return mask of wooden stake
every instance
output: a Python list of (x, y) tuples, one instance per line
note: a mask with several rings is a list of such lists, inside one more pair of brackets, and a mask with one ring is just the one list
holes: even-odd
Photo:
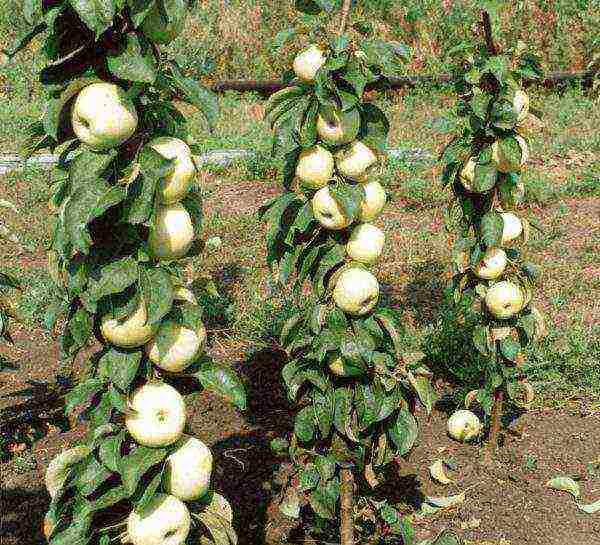
[(341, 35), (345, 32), (350, 11), (351, 5), (352, 0), (344, 0), (343, 6), (341, 12), (341, 21), (339, 31), (339, 35)]
[(340, 529), (340, 533), (341, 545), (355, 545), (354, 530), (354, 476), (351, 468), (344, 468), (341, 472), (340, 502), (341, 504), (340, 512), (341, 516)]
[(498, 388), (494, 394), (494, 402), (492, 410), (490, 432), (488, 444), (489, 452), (491, 456), (495, 455), (498, 447), (498, 438), (501, 426), (501, 421), (504, 398), (504, 391), (502, 388)]

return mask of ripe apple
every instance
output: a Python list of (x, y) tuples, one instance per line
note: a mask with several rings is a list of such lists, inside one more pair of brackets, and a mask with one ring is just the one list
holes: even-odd
[(118, 146), (130, 138), (136, 130), (138, 122), (138, 118), (135, 106), (123, 89), (116, 85), (109, 83), (94, 83), (85, 87), (78, 95), (74, 103), (71, 114), (72, 126), (76, 136), (84, 143), (94, 150), (105, 150)]
[(337, 152), (335, 156), (336, 164), (338, 171), (347, 178), (354, 181), (365, 181), (368, 169), (377, 163), (377, 158), (374, 152), (362, 142), (357, 140), (347, 147)]
[(459, 179), (464, 188), (471, 192), (473, 191), (472, 186), (474, 179), (475, 175), (476, 159), (472, 157), (464, 164), (459, 174)]
[(293, 63), (293, 69), (299, 79), (307, 83), (311, 83), (313, 82), (318, 71), (326, 61), (326, 58), (324, 53), (320, 47), (316, 45), (311, 45), (311, 46), (296, 56)]
[(385, 241), (385, 235), (383, 231), (377, 227), (369, 223), (366, 223), (355, 226), (346, 245), (346, 250), (349, 257), (353, 260), (367, 265), (375, 263), (380, 256), (382, 252)]
[(184, 400), (177, 390), (168, 384), (159, 382), (145, 384), (137, 389), (133, 394), (130, 401), (130, 410), (125, 418), (125, 423), (129, 432), (136, 441), (142, 445), (150, 447), (163, 447), (173, 444), (181, 438), (186, 420), (186, 410)]
[(331, 195), (328, 187), (326, 186), (317, 191), (313, 197), (312, 202), (312, 208), (315, 219), (325, 228), (331, 230), (340, 230), (345, 228), (352, 222), (338, 202)]
[(204, 496), (208, 491), (212, 472), (213, 458), (211, 451), (200, 439), (184, 435), (176, 446), (177, 448), (166, 460), (163, 482), (163, 490), (183, 501), (194, 501)]
[(329, 145), (335, 146), (347, 144), (353, 141), (358, 134), (360, 127), (360, 114), (357, 108), (353, 108), (352, 110), (345, 112), (338, 111), (334, 112), (329, 115), (319, 114), (317, 117), (317, 132), (321, 140)]
[(340, 356), (334, 355), (329, 359), (328, 366), (331, 372), (335, 375), (341, 377), (355, 377), (360, 376), (364, 374), (364, 370), (352, 366), (347, 364)]
[(362, 185), (365, 193), (365, 196), (361, 204), (361, 208), (359, 216), (359, 220), (363, 222), (372, 222), (380, 215), (386, 203), (387, 198), (385, 189), (383, 187), (378, 181), (372, 181)]
[(204, 348), (206, 340), (206, 330), (203, 325), (199, 329), (195, 331), (168, 320), (161, 323), (156, 335), (145, 347), (146, 354), (151, 361), (160, 368), (170, 372), (180, 372), (192, 364)]
[(339, 277), (334, 288), (333, 297), (336, 305), (343, 311), (349, 314), (358, 316), (367, 314), (376, 306), (379, 296), (379, 284), (376, 277), (370, 272), (364, 269), (357, 267), (352, 267), (342, 272)]
[(325, 186), (333, 176), (334, 168), (334, 159), (332, 154), (326, 149), (319, 145), (313, 147), (300, 153), (296, 168), (296, 174), (303, 186), (309, 189), (319, 189)]
[(523, 231), (523, 226), (521, 221), (519, 217), (515, 214), (511, 212), (505, 212), (500, 214), (503, 220), (503, 225), (502, 244), (505, 245), (519, 237)]
[(488, 289), (485, 299), (486, 306), (489, 312), (497, 319), (506, 319), (510, 318), (522, 310), (525, 304), (525, 297), (522, 289), (511, 281), (502, 281), (494, 284)]
[(452, 438), (461, 442), (467, 442), (473, 440), (481, 434), (483, 426), (479, 418), (473, 413), (467, 410), (459, 410), (452, 414), (448, 421), (447, 425), (449, 434)]
[(150, 231), (148, 243), (153, 256), (158, 259), (176, 259), (185, 256), (192, 244), (195, 237), (194, 228), (190, 215), (185, 208), (179, 203), (162, 206), (157, 210), (154, 224)]
[(134, 508), (129, 515), (127, 521), (127, 540), (135, 545), (182, 545), (186, 542), (191, 526), (191, 518), (187, 507), (182, 501), (171, 495), (157, 494), (140, 514)]
[(174, 40), (183, 30), (186, 20), (188, 7), (185, 0), (169, 0), (175, 9), (170, 11), (178, 16), (172, 20), (168, 21), (163, 14), (160, 5), (163, 2), (157, 1), (143, 21), (141, 29), (147, 38), (151, 41), (160, 44), (168, 44)]
[(475, 268), (474, 273), (480, 278), (488, 280), (492, 280), (501, 276), (506, 268), (507, 264), (507, 257), (505, 251), (499, 248), (489, 248)]
[(137, 308), (133, 314), (123, 320), (116, 319), (110, 313), (102, 317), (100, 328), (102, 335), (106, 341), (118, 347), (125, 348), (134, 348), (142, 346), (150, 340), (155, 334), (158, 328), (158, 324), (151, 325), (147, 324), (147, 311), (145, 302), (141, 299)]
[(87, 446), (77, 446), (64, 451), (53, 458), (49, 464), (45, 474), (45, 485), (52, 499), (61, 491), (65, 483), (70, 468), (74, 465), (81, 461), (89, 455), (91, 451)]
[(152, 140), (148, 145), (154, 150), (166, 159), (173, 160), (173, 172), (159, 181), (158, 196), (161, 203), (166, 204), (172, 204), (177, 202), (184, 198), (189, 191), (194, 179), (196, 173), (196, 169), (192, 159), (191, 150), (185, 142), (179, 139), (170, 137), (159, 137)]
[(527, 143), (522, 136), (517, 135), (514, 137), (517, 141), (521, 151), (521, 157), (520, 162), (516, 163), (512, 162), (509, 157), (505, 155), (499, 145), (499, 141), (495, 141), (492, 146), (492, 159), (494, 162), (498, 171), (504, 173), (520, 171), (522, 166), (529, 160), (529, 149)]
[(529, 109), (530, 103), (529, 98), (526, 92), (520, 89), (515, 92), (513, 99), (513, 109), (517, 116), (517, 123), (523, 122), (529, 113)]

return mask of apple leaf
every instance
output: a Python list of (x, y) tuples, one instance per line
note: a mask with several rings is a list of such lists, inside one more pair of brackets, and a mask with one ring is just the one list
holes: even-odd
[(68, 0), (71, 5), (89, 29), (95, 32), (97, 37), (112, 24), (115, 13), (115, 4), (114, 0)]
[(340, 487), (338, 479), (333, 479), (325, 485), (322, 484), (314, 490), (309, 497), (309, 501), (312, 508), (320, 517), (330, 520), (335, 518), (337, 504), (340, 492)]
[(384, 112), (374, 104), (370, 103), (366, 103), (362, 105), (361, 118), (361, 128), (360, 135), (362, 141), (368, 146), (383, 152), (386, 145), (390, 128), (390, 124)]
[(403, 456), (411, 450), (416, 441), (418, 433), (418, 428), (417, 423), (413, 415), (403, 406), (398, 412), (395, 424), (387, 430), (389, 437), (396, 446), (399, 455)]
[(94, 456), (88, 456), (84, 461), (74, 467), (75, 479), (75, 485), (81, 495), (88, 496), (104, 483), (111, 475), (111, 471), (110, 471), (98, 462)]
[(352, 221), (357, 218), (360, 211), (360, 208), (365, 196), (364, 188), (359, 184), (350, 184), (339, 181), (329, 185), (329, 190), (331, 195), (339, 204), (344, 211), (345, 215)]
[(148, 14), (154, 7), (157, 1), (158, 0), (126, 0), (129, 7), (130, 13), (131, 18), (136, 28), (141, 25)]
[(300, 410), (295, 419), (294, 430), (295, 435), (303, 442), (309, 442), (313, 439), (315, 431), (315, 414), (312, 404)]
[(152, 448), (139, 445), (135, 450), (121, 459), (119, 466), (122, 482), (128, 496), (132, 496), (140, 483), (141, 478), (153, 467), (162, 462), (165, 458), (168, 452), (167, 448)]
[(89, 401), (89, 399), (99, 393), (104, 388), (105, 384), (104, 380), (97, 378), (90, 378), (85, 381), (78, 384), (66, 394), (65, 414), (70, 414), (76, 407), (80, 406)]
[(110, 380), (123, 391), (126, 391), (133, 381), (137, 374), (143, 353), (139, 350), (131, 351), (125, 351), (111, 346), (101, 357), (98, 364), (98, 370), (99, 376)]
[(397, 358), (401, 359), (403, 350), (400, 335), (398, 331), (398, 319), (394, 312), (390, 309), (383, 308), (377, 311), (374, 316), (391, 340), (393, 344)]
[(499, 345), (500, 351), (505, 358), (515, 364), (518, 360), (519, 355), (521, 351), (521, 347), (520, 343), (510, 337), (499, 340)]
[(158, 323), (172, 308), (174, 290), (171, 275), (164, 269), (157, 267), (140, 268), (140, 285), (147, 311), (147, 324), (152, 325)]
[(185, 77), (176, 63), (172, 61), (170, 64), (174, 83), (183, 94), (185, 100), (200, 109), (210, 127), (214, 126), (218, 120), (219, 112), (219, 106), (217, 97), (213, 92), (203, 86), (195, 79)]
[(346, 435), (346, 429), (349, 422), (353, 399), (353, 390), (347, 387), (336, 388), (334, 397), (335, 401), (334, 418), (334, 424), (339, 433), (344, 436)]
[(472, 191), (476, 193), (482, 193), (490, 190), (496, 185), (497, 179), (497, 171), (493, 164), (484, 164), (476, 163), (474, 177), (471, 186)]
[(145, 41), (141, 35), (130, 33), (125, 36), (125, 46), (116, 54), (107, 55), (107, 64), (110, 71), (114, 76), (123, 80), (142, 83), (154, 83), (157, 75), (156, 68), (156, 62), (149, 44)]
[(319, 263), (313, 278), (313, 285), (318, 295), (323, 295), (327, 289), (326, 282), (331, 272), (345, 261), (345, 248), (340, 244), (334, 244), (323, 256), (319, 261)]
[(223, 366), (218, 365), (206, 359), (192, 375), (207, 389), (223, 397), (228, 401), (234, 404), (239, 410), (245, 410), (247, 406), (247, 400), (245, 388), (240, 378), (234, 370)]
[(98, 455), (100, 460), (106, 468), (115, 473), (119, 473), (119, 462), (121, 458), (121, 449), (125, 436), (125, 432), (124, 431), (114, 436), (110, 436), (102, 441), (98, 449)]
[(164, 469), (162, 465), (160, 468), (148, 484), (138, 490), (137, 496), (140, 498), (134, 498), (133, 502), (135, 506), (135, 510), (142, 513), (151, 503), (162, 482)]
[(330, 433), (333, 421), (334, 409), (335, 405), (334, 392), (330, 387), (327, 391), (323, 392), (318, 389), (313, 389), (313, 405), (316, 422), (322, 438), (327, 438)]
[(98, 268), (90, 273), (87, 290), (81, 296), (82, 303), (91, 312), (95, 312), (97, 308), (97, 302), (104, 297), (122, 292), (135, 283), (138, 279), (139, 274), (137, 261), (132, 256), (128, 256), (121, 259), (109, 263)]
[(498, 212), (490, 211), (483, 216), (481, 220), (480, 230), (483, 241), (488, 248), (493, 247), (499, 247), (501, 246), (504, 223), (502, 217)]

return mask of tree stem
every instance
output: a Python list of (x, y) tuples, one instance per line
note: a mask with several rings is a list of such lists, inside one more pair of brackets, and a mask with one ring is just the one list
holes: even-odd
[(340, 492), (341, 514), (340, 531), (341, 545), (355, 545), (354, 532), (354, 481), (354, 476), (351, 468), (345, 468), (341, 470), (341, 488)]
[(493, 39), (493, 35), (490, 17), (488, 12), (482, 9), (482, 23), (484, 31), (486, 44), (488, 49), (489, 53), (494, 56), (498, 54), (496, 46)]
[(488, 447), (491, 456), (495, 456), (498, 446), (498, 437), (501, 424), (501, 420), (504, 398), (504, 391), (502, 388), (498, 388), (494, 394), (494, 402), (492, 410), (490, 433)]
[(345, 32), (350, 11), (351, 5), (352, 0), (344, 0), (343, 6), (341, 12), (341, 18), (340, 22), (339, 35), (341, 35)]

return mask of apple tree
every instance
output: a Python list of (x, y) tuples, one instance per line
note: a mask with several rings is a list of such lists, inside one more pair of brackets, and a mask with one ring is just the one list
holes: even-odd
[(501, 53), (494, 43), (489, 15), (484, 11), (482, 28), (485, 32), (485, 42), (481, 46), (465, 45), (457, 47), (451, 52), (455, 59), (454, 86), (459, 98), (453, 121), (457, 132), (442, 152), (443, 184), (452, 187), (454, 197), (447, 212), (447, 221), (454, 234), (453, 262), (454, 274), (450, 289), (454, 301), (478, 312), (478, 322), (473, 332), (473, 347), (484, 357), (486, 364), (482, 387), (468, 396), (468, 404), (476, 399), (491, 418), (490, 443), (492, 451), (496, 447), (503, 402), (506, 397), (518, 404), (529, 403), (533, 398), (533, 391), (527, 380), (525, 349), (537, 340), (545, 331), (544, 319), (532, 302), (534, 285), (538, 275), (536, 266), (529, 262), (518, 243), (526, 243), (536, 219), (528, 219), (522, 206), (525, 192), (522, 173), (529, 156), (528, 136), (539, 114), (531, 106), (522, 83), (543, 77), (538, 58), (525, 50), (524, 44), (518, 42)]
[[(50, 204), (55, 216), (48, 258), (50, 273), (56, 284), (46, 321), (49, 328), (61, 324), (60, 357), (75, 384), (66, 397), (67, 412), (90, 423), (86, 439), (57, 457), (49, 465), (45, 480), (52, 499), (43, 530), (51, 545), (97, 543), (106, 545), (119, 537), (136, 545), (164, 542), (236, 543), (231, 508), (223, 497), (209, 489), (213, 455), (201, 441), (186, 434), (186, 403), (176, 387), (181, 376), (219, 393), (243, 410), (246, 402), (243, 386), (234, 372), (211, 361), (204, 353), (206, 338), (201, 307), (187, 285), (183, 259), (201, 251), (202, 201), (195, 189), (196, 167), (186, 120), (175, 105), (175, 99), (193, 104), (211, 124), (218, 114), (217, 99), (160, 50), (181, 32), (190, 8), (186, 0), (25, 0), (21, 9), (32, 30), (15, 48), (16, 53), (37, 35), (45, 35), (41, 53), (46, 61), (38, 76), (44, 87), (48, 105), (41, 119), (30, 126), (26, 153), (48, 148), (58, 153)], [(75, 361), (85, 360), (83, 371), (75, 378)]]
[(267, 226), (268, 261), (280, 285), (290, 286), (298, 308), (281, 331), (281, 343), (290, 357), (281, 372), (290, 398), (298, 407), (291, 439), (277, 441), (274, 446), (289, 454), (296, 466), (295, 486), (290, 487), (281, 508), (286, 514), (298, 518), (301, 505), (308, 502), (314, 514), (315, 528), (324, 528), (341, 516), (341, 539), (346, 545), (354, 542), (354, 525), (365, 536), (373, 533), (373, 525), (388, 532), (407, 532), (407, 523), (393, 507), (374, 492), (383, 476), (385, 465), (411, 451), (419, 429), (413, 412), (416, 398), (430, 411), (432, 402), (427, 369), (418, 361), (405, 359), (401, 338), (402, 330), (398, 314), (380, 300), (380, 285), (372, 270), (383, 250), (385, 234), (375, 223), (386, 202), (386, 191), (374, 177), (390, 128), (384, 111), (364, 98), (366, 89), (385, 89), (387, 77), (399, 71), (407, 50), (400, 44), (385, 42), (372, 35), (368, 21), (358, 21), (346, 32), (349, 1), (343, 6), (340, 31), (331, 37), (324, 28), (329, 2), (296, 3), (305, 12), (303, 31), (313, 43), (295, 58), (293, 69), (284, 76), (288, 86), (270, 97), (265, 114), (274, 131), (273, 152), (280, 160), (284, 192), (260, 209)]

